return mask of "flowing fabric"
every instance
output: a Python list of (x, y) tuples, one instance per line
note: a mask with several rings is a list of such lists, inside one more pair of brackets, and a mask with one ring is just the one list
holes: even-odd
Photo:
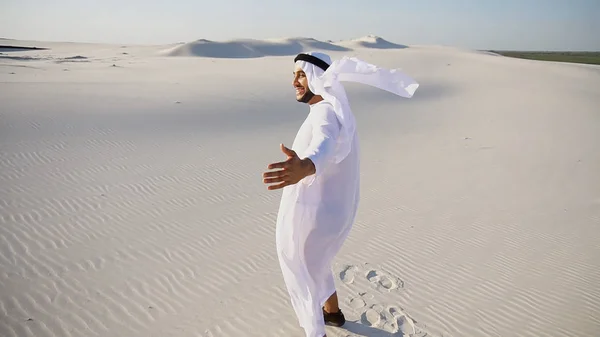
[(331, 264), (349, 234), (356, 216), (359, 202), (359, 147), (354, 117), (351, 110), (343, 87), (340, 80), (364, 83), (392, 92), (407, 98), (412, 97), (419, 84), (401, 72), (385, 70), (354, 58), (345, 58), (332, 63), (327, 55), (319, 53), (310, 53), (332, 65), (325, 71), (305, 61), (297, 61), (306, 74), (310, 90), (317, 95), (323, 96), (324, 100), (310, 106), (309, 114), (296, 135), (292, 148), (301, 158), (311, 158), (317, 172), (296, 184), (287, 186), (283, 189), (276, 227), (276, 238), (277, 252), (282, 273), (297, 318), (307, 337), (321, 337), (325, 335), (325, 330), (322, 307), (326, 301), (336, 290)]
[(328, 55), (316, 52), (311, 52), (307, 54), (317, 57), (330, 64), (329, 68), (325, 71), (318, 67), (305, 61), (297, 61), (308, 77), (309, 89), (316, 95), (320, 95), (332, 104), (342, 125), (342, 132), (339, 139), (334, 162), (338, 163), (345, 158), (350, 150), (351, 142), (356, 126), (355, 119), (350, 107), (345, 90), (341, 82), (352, 82), (364, 84), (384, 90), (405, 98), (411, 98), (419, 86), (415, 80), (406, 74), (396, 69), (385, 69), (369, 63), (354, 57), (344, 57), (332, 63)]

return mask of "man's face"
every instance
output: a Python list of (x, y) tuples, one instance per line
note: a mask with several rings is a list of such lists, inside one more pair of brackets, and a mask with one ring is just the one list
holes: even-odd
[(306, 103), (315, 95), (309, 90), (308, 81), (306, 75), (300, 66), (296, 64), (293, 75), (294, 73), (293, 85), (296, 90), (296, 97), (297, 101)]

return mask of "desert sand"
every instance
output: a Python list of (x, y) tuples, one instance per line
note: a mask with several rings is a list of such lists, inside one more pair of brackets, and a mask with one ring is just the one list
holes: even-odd
[(421, 84), (414, 97), (408, 100), (363, 85), (345, 85), (358, 123), (362, 156), (362, 199), (356, 224), (334, 267), (341, 308), (349, 321), (344, 328), (327, 327), (328, 337), (365, 336), (475, 336), (600, 336), (600, 67), (508, 58), (483, 52), (445, 46), (401, 45), (371, 36), (350, 41), (328, 42), (307, 38), (219, 41), (202, 40), (158, 46), (142, 46), (2, 40), (1, 45), (47, 48), (35, 50), (0, 49), (0, 336), (21, 337), (129, 336), (226, 337), (303, 336), (289, 303), (276, 258), (274, 230), (280, 191), (268, 191), (261, 178), (268, 164), (285, 158), (278, 144), (290, 145), (308, 110), (294, 99), (292, 84), (293, 56), (300, 51), (321, 50), (333, 56), (354, 55), (380, 66), (404, 70)]

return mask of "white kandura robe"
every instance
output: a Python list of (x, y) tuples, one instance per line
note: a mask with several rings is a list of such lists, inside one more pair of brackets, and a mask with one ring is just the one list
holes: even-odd
[(322, 96), (325, 100), (310, 106), (310, 112), (301, 127), (292, 146), (300, 158), (310, 158), (316, 166), (316, 173), (295, 184), (284, 187), (277, 222), (276, 233), (277, 251), (285, 283), (300, 324), (304, 329), (307, 337), (322, 337), (325, 333), (322, 310), (323, 304), (335, 290), (331, 262), (349, 234), (357, 212), (359, 196), (359, 150), (354, 117), (341, 82), (353, 82), (366, 84), (409, 99), (420, 85), (413, 79), (397, 69), (384, 69), (354, 57), (348, 57), (332, 62), (328, 55), (318, 52), (307, 53), (330, 64), (326, 71), (309, 62), (300, 60), (296, 62), (306, 74), (309, 88), (314, 94)]
[(300, 158), (310, 158), (315, 165), (316, 173), (305, 178), (296, 184), (283, 188), (276, 228), (276, 239), (277, 251), (284, 280), (300, 325), (304, 328), (307, 337), (322, 337), (325, 333), (322, 306), (335, 290), (331, 264), (349, 233), (356, 215), (359, 199), (359, 151), (356, 133), (352, 134), (351, 150), (341, 162), (335, 164), (334, 150), (341, 127), (332, 104), (324, 100), (310, 106), (309, 114), (297, 133), (292, 148)]

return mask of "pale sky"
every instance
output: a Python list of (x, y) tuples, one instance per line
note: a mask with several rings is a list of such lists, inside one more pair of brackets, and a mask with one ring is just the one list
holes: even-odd
[(399, 44), (436, 44), (478, 49), (549, 50), (585, 50), (600, 51), (600, 0), (336, 0), (321, 1), (313, 0), (292, 1), (287, 0), (92, 0), (0, 0), (0, 37), (19, 39), (50, 41), (100, 42), (126, 44), (162, 44), (207, 39), (216, 41), (243, 38), (310, 37), (321, 40), (337, 40), (354, 38), (374, 34)]

